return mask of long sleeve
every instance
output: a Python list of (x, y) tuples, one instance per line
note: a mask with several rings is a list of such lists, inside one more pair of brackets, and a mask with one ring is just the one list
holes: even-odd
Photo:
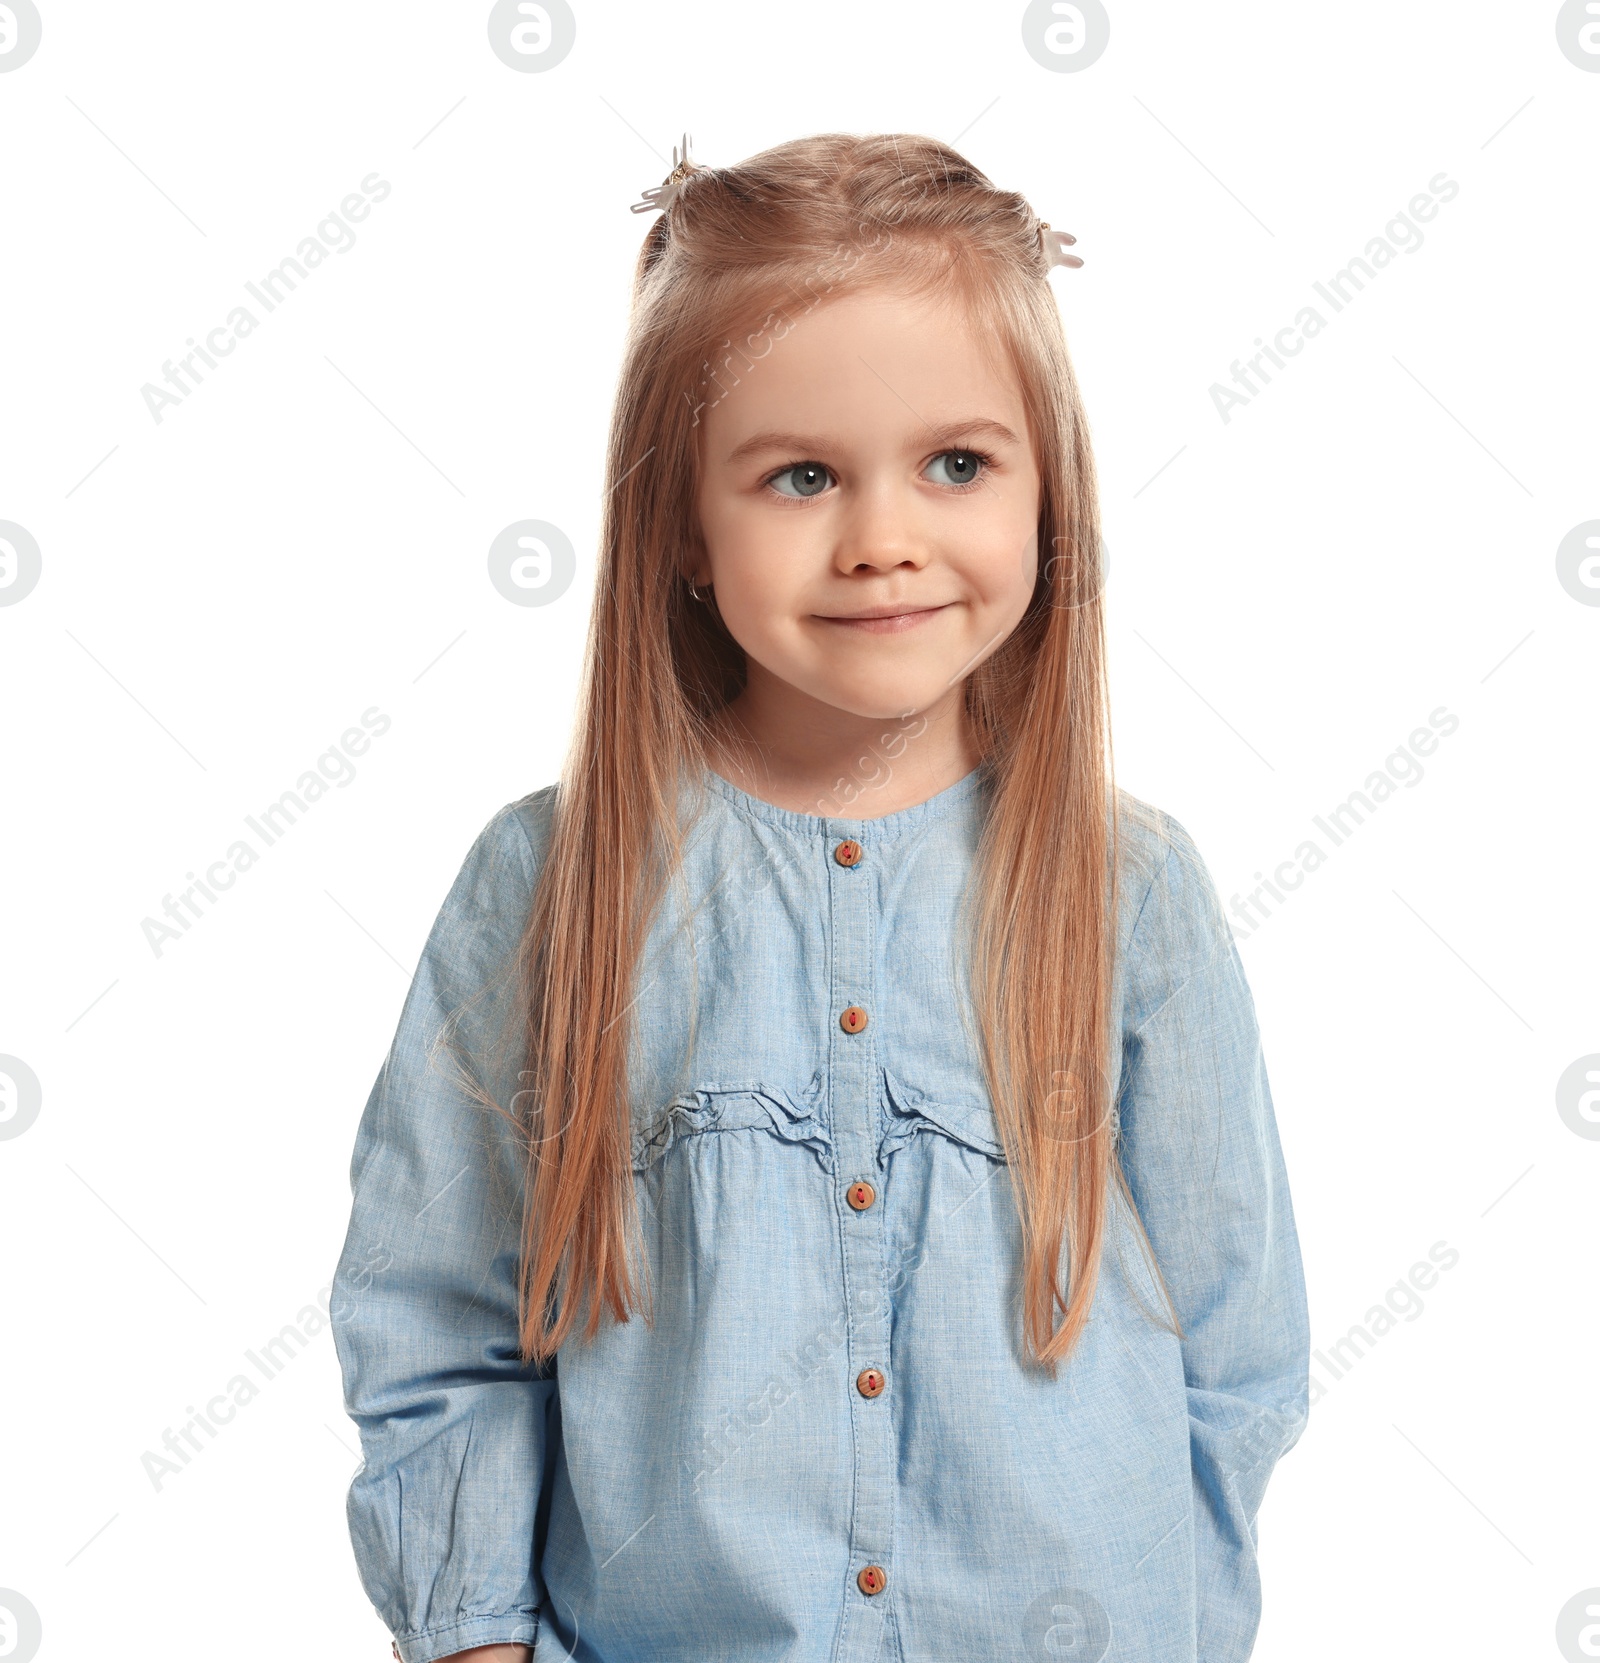
[(1120, 1108), (1123, 1168), (1183, 1329), (1182, 1346), (1190, 1428), (1196, 1573), (1196, 1655), (1200, 1663), (1242, 1663), (1251, 1653), (1261, 1612), (1255, 1519), (1275, 1462), (1298, 1440), (1308, 1417), (1310, 1334), (1302, 1262), (1253, 1001), (1210, 875), (1186, 830), (1163, 814), (1168, 843), (1133, 933)]
[(506, 807), (479, 834), (437, 916), (404, 1003), (397, 1033), (362, 1114), (351, 1168), (352, 1214), (334, 1281), (331, 1315), (347, 1410), (359, 1429), (364, 1462), (349, 1488), (346, 1515), (365, 1592), (394, 1635), (401, 1663), (425, 1663), (471, 1646), (503, 1641), (535, 1642), (542, 1591), (536, 1563), (536, 1524), (556, 1391), (553, 1373), (525, 1367), (517, 1356), (517, 1287), (523, 1178), (510, 1127), (459, 1084), (455, 1069), (464, 1067), (509, 1107), (519, 1058), (501, 1068), (487, 1048), (510, 1005), (507, 971), (525, 919), (535, 873), (534, 851), (513, 804)]

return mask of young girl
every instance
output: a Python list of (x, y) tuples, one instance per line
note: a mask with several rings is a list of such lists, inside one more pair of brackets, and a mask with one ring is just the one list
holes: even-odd
[(561, 782), (503, 807), (478, 836), (438, 916), (359, 1129), (334, 1311), (347, 1403), (366, 1453), (347, 1504), (360, 1575), (403, 1660), (993, 1660), (1237, 1663), (1250, 1655), (1260, 1610), (1255, 1519), (1269, 1474), (1307, 1419), (1310, 1340), (1298, 1241), (1251, 996), (1208, 870), (1179, 822), (1114, 787), (1106, 732), (1101, 548), (1089, 437), (1048, 275), (1070, 241), (947, 146), (925, 137), (821, 135), (723, 169), (676, 157), (643, 248), (614, 422), (581, 717)]

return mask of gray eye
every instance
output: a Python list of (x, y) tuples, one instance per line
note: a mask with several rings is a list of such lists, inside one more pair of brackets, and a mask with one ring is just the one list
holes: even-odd
[(952, 450), (939, 454), (929, 465), (930, 469), (942, 467), (947, 468), (947, 477), (935, 482), (960, 485), (968, 483), (979, 477), (983, 466), (983, 459), (977, 452), (964, 450)]
[[(828, 470), (820, 464), (802, 463), (783, 470), (770, 481), (771, 486), (781, 494), (805, 498), (817, 495), (825, 488), (829, 478)], [(793, 490), (785, 489), (786, 485), (793, 485)]]

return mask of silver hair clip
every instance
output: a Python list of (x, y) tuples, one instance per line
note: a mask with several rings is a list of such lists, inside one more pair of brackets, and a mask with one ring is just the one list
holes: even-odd
[(1076, 238), (1068, 232), (1051, 230), (1049, 223), (1041, 220), (1038, 227), (1040, 245), (1048, 270), (1057, 266), (1073, 268), (1082, 267), (1084, 262), (1081, 258), (1066, 251), (1065, 245), (1075, 244)]
[(680, 148), (675, 146), (673, 152), (673, 168), (662, 184), (643, 191), (643, 199), (630, 205), (630, 212), (666, 211), (670, 206), (683, 180), (699, 166), (689, 159), (690, 137), (684, 132)]

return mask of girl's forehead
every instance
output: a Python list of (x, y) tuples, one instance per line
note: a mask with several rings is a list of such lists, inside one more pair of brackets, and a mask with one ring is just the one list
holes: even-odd
[(882, 412), (887, 420), (902, 409), (915, 420), (930, 400), (995, 408), (965, 410), (968, 416), (984, 414), (1010, 424), (1026, 402), (1021, 382), (1003, 334), (958, 295), (876, 285), (822, 298), (809, 305), (779, 302), (758, 314), (747, 328), (731, 331), (709, 359), (713, 381), (699, 427), (713, 429), (717, 450), (739, 441), (744, 432), (773, 425), (791, 410), (818, 414), (843, 407)]

